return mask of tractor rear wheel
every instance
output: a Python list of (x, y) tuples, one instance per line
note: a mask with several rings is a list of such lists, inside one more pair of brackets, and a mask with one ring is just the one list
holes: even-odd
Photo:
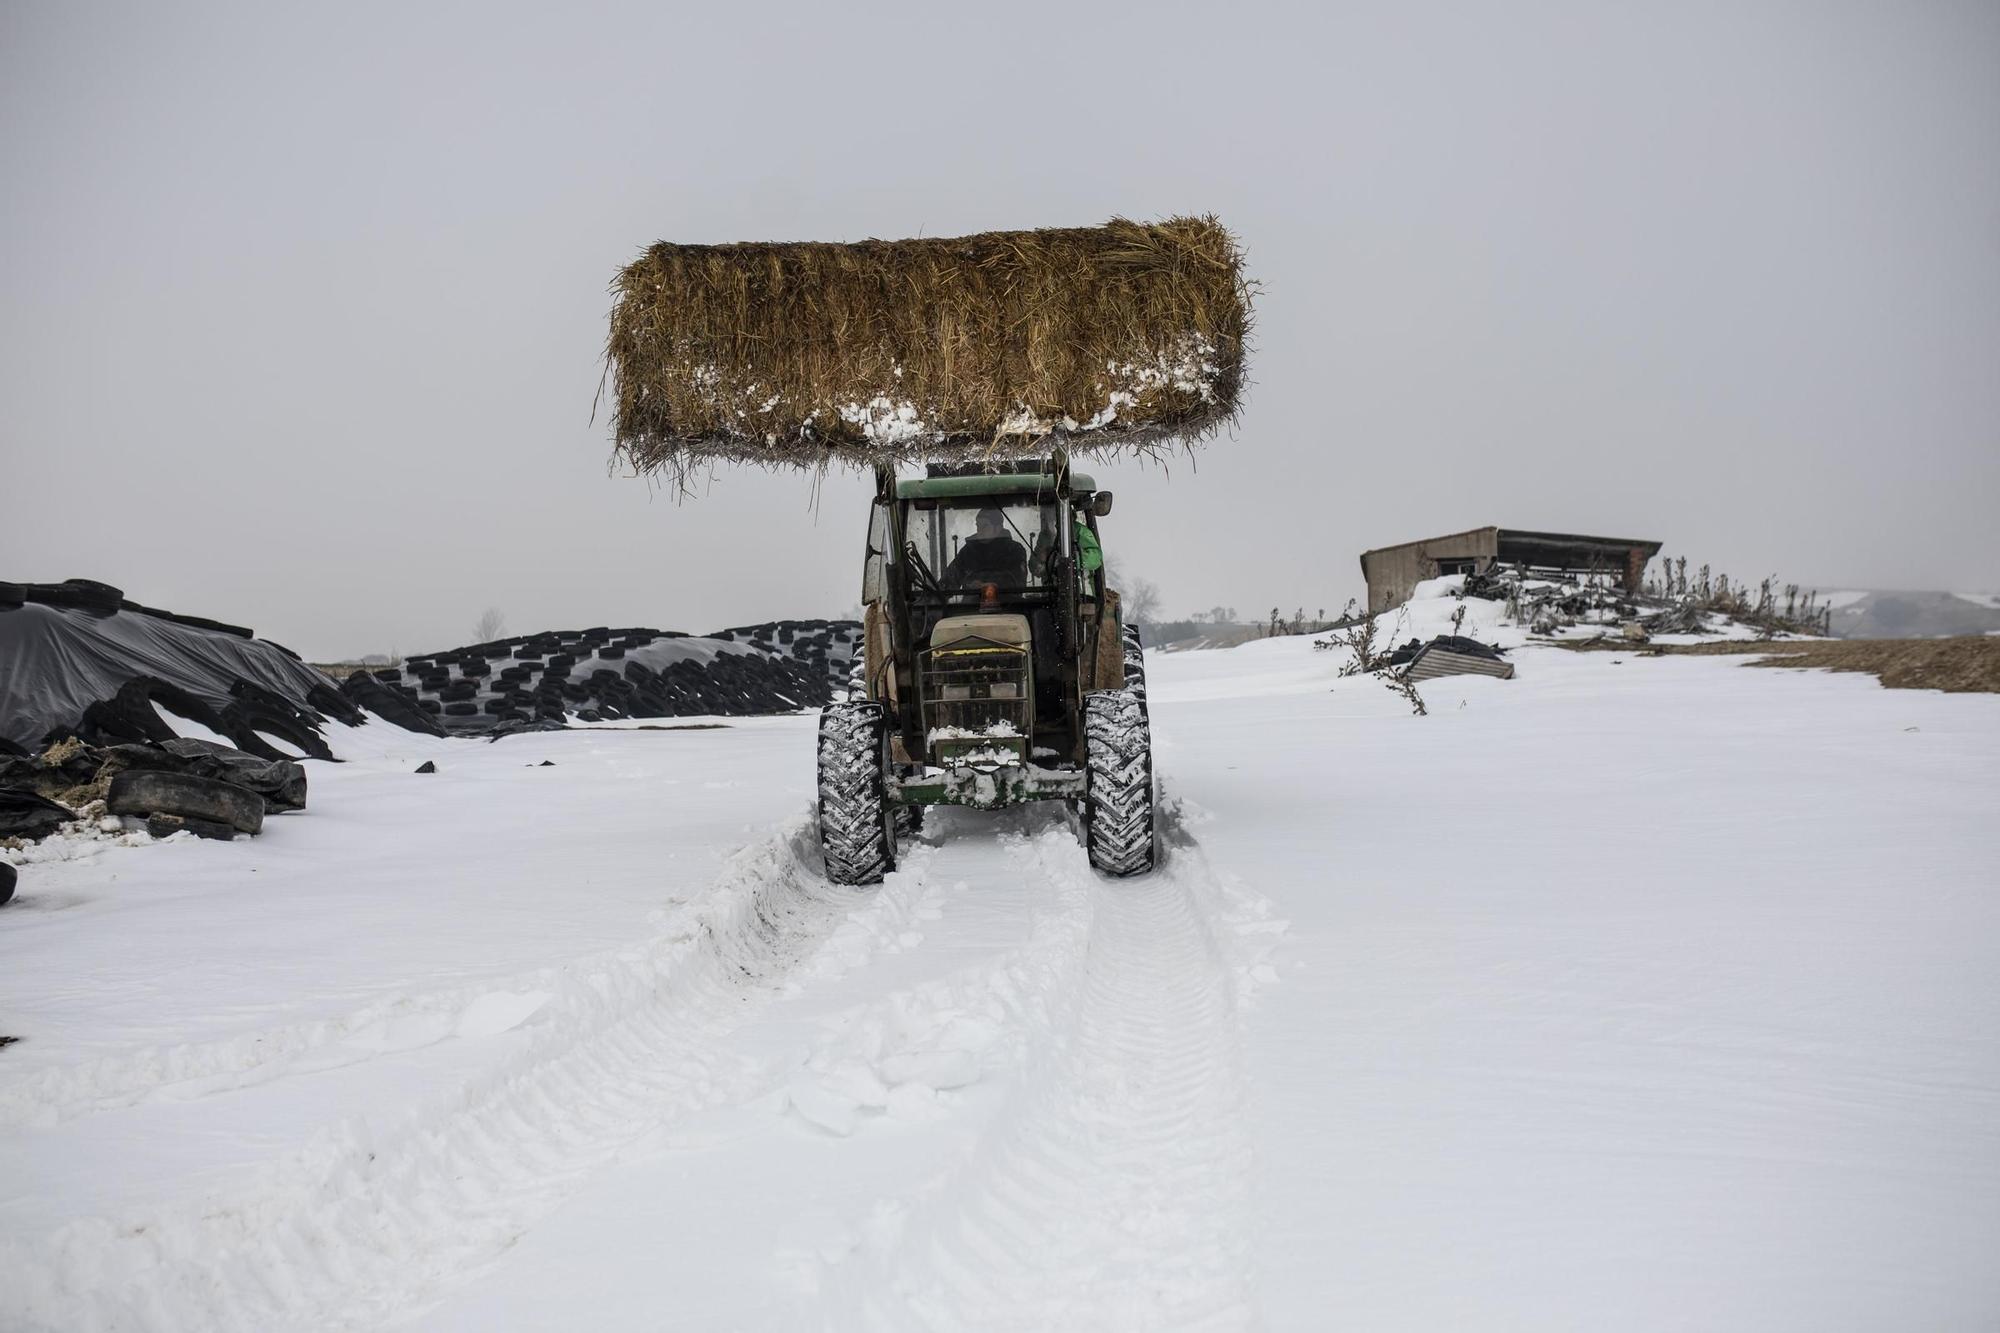
[(1154, 789), (1148, 716), (1142, 697), (1122, 690), (1086, 694), (1084, 713), (1087, 771), (1085, 841), (1091, 864), (1106, 874), (1121, 877), (1138, 874), (1153, 868), (1155, 853)]
[(838, 885), (877, 884), (895, 865), (894, 808), (887, 793), (887, 724), (882, 704), (870, 701), (854, 700), (830, 704), (822, 710), (818, 740), (818, 803), (821, 843), (827, 878)]
[(1143, 701), (1146, 697), (1145, 665), (1140, 632), (1136, 626), (1125, 626), (1122, 631), (1124, 666), (1124, 690)]

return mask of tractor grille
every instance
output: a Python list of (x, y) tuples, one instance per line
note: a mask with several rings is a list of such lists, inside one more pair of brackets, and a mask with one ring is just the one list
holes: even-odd
[(1027, 737), (1030, 733), (1029, 654), (1022, 648), (981, 643), (930, 650), (924, 678), (924, 721), (926, 733), (934, 736), (941, 730), (969, 735), (990, 734), (1011, 725), (1014, 736)]

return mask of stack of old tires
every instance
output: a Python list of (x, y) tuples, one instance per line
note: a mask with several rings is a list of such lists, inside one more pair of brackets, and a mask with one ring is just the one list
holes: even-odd
[[(101, 826), (112, 831), (142, 829), (158, 839), (184, 832), (203, 838), (229, 840), (261, 832), (267, 815), (305, 809), (309, 784), (303, 766), (285, 758), (267, 758), (215, 742), (174, 737), (158, 743), (119, 743), (100, 747), (70, 737), (34, 755), (0, 755), (0, 841), (17, 848), (70, 829)], [(18, 873), (14, 865), (0, 860), (0, 904), (12, 897)]]
[(825, 676), (830, 690), (846, 690), (853, 663), (859, 653), (862, 629), (860, 622), (849, 620), (789, 620), (715, 631), (710, 637), (729, 642), (747, 642), (768, 653), (790, 657)]
[(201, 837), (225, 840), (260, 833), (267, 813), (305, 809), (308, 779), (302, 766), (286, 759), (264, 760), (225, 746), (194, 739), (178, 739), (153, 747), (115, 747), (108, 758), (125, 766), (110, 778), (105, 803), (110, 814), (141, 819), (156, 838), (184, 830)]
[(859, 628), (852, 622), (774, 622), (698, 638), (674, 631), (599, 626), (578, 631), (554, 631), (410, 657), (400, 665), (351, 675), (341, 688), (349, 701), (398, 724), (445, 734), (487, 734), (561, 726), (572, 715), (585, 722), (700, 716), (734, 716), (791, 711), (822, 705), (845, 680)]
[(304, 810), (309, 782), (303, 766), (285, 758), (268, 759), (208, 740), (173, 738), (160, 743), (119, 743), (104, 748), (70, 738), (34, 756), (0, 756), (0, 836), (32, 840), (47, 836), (69, 821), (100, 812), (145, 821), (156, 837), (184, 829), (199, 836), (223, 839), (260, 832), (267, 812)]

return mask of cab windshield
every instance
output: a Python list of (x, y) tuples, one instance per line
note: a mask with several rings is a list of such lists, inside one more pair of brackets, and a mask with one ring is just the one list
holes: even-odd
[(989, 497), (976, 501), (912, 501), (905, 526), (906, 538), (943, 592), (978, 592), (988, 584), (1005, 593), (1049, 587), (1052, 554), (1057, 541), (1058, 505), (1026, 498)]

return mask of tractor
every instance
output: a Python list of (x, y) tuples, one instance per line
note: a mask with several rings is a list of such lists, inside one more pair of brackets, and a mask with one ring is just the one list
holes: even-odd
[(1149, 871), (1156, 855), (1150, 730), (1140, 636), (1121, 619), (1118, 593), (1106, 586), (1099, 527), (1114, 499), (1058, 452), (1047, 458), (1002, 463), (930, 464), (922, 477), (899, 477), (893, 464), (877, 465), (863, 572), (864, 642), (852, 692), (823, 709), (818, 732), (818, 820), (827, 876), (846, 886), (877, 883), (896, 865), (898, 836), (915, 833), (928, 806), (955, 805), (989, 811), (1040, 800), (1067, 802), (1093, 867), (1119, 878)]

